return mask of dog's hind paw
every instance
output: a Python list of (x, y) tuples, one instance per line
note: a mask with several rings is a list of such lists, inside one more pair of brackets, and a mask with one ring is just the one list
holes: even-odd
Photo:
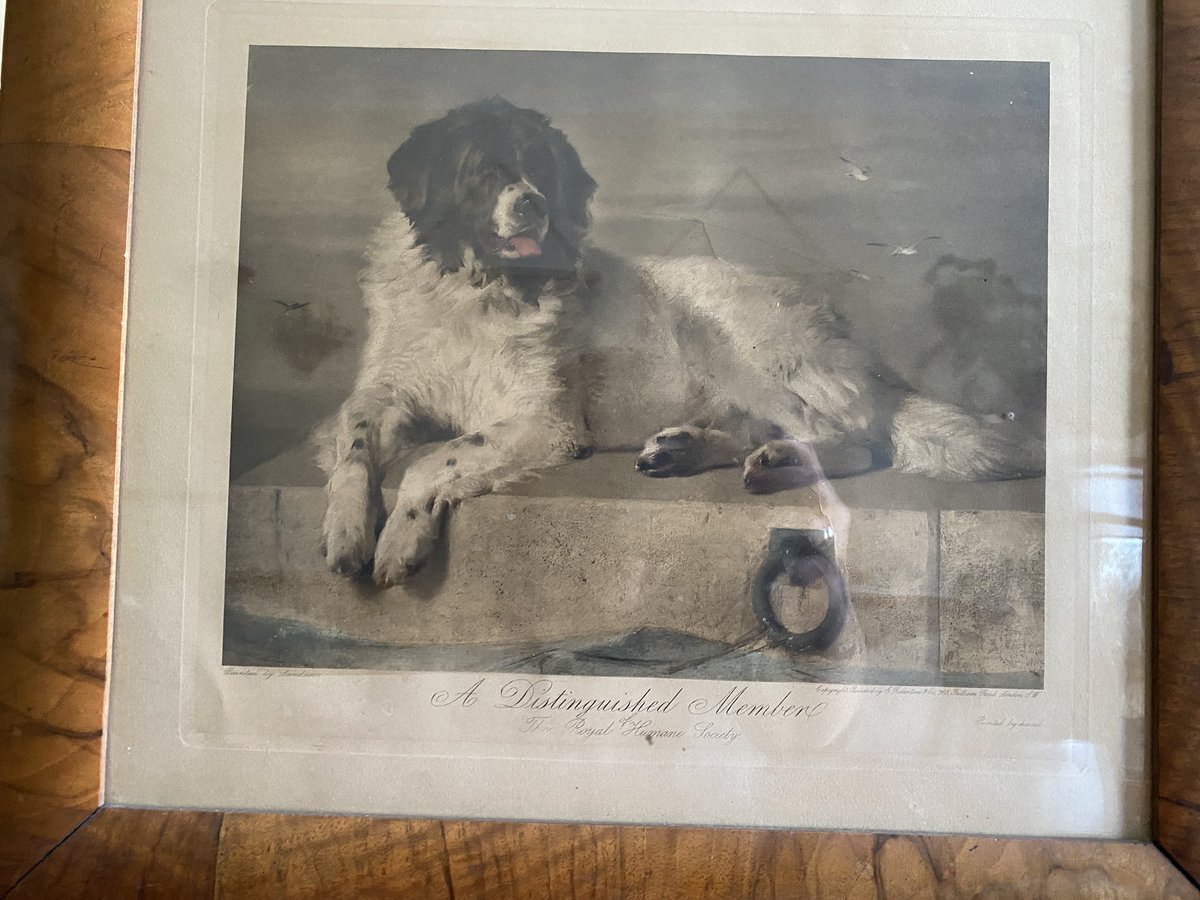
[(713, 466), (709, 461), (707, 430), (694, 426), (680, 426), (662, 430), (648, 439), (636, 460), (635, 467), (638, 472), (651, 477), (678, 477), (691, 475)]
[(816, 452), (810, 444), (794, 439), (780, 439), (767, 442), (747, 457), (743, 469), (743, 484), (750, 493), (770, 493), (791, 488), (811, 485), (825, 477)]

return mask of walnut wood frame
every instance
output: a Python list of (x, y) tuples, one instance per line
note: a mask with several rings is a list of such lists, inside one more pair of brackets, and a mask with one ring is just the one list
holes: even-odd
[(0, 895), (17, 897), (145, 894), (169, 896), (446, 896), (486, 893), (491, 897), (864, 895), (901, 890), (911, 896), (971, 896), (1003, 888), (1008, 896), (1090, 895), (1111, 889), (1149, 896), (1190, 896), (1200, 869), (1200, 667), (1194, 654), (1200, 634), (1200, 293), (1200, 36), (1200, 8), (1186, 0), (1165, 0), (1162, 10), (1154, 546), (1154, 842), (1145, 844), (629, 827), (560, 826), (142, 811), (99, 808), (111, 525), (137, 0), (11, 0), (8, 12), (0, 110), (0, 491)]

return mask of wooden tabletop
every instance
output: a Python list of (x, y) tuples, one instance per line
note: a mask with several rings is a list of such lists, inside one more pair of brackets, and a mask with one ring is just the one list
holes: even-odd
[(627, 827), (563, 826), (98, 809), (113, 483), (137, 0), (16, 0), (9, 4), (0, 105), (0, 599), (0, 893), (17, 897), (131, 896), (328, 897), (958, 897), (1196, 896), (1185, 871), (1200, 876), (1200, 654), (1200, 537), (1200, 82), (1200, 4), (1166, 0), (1163, 20), (1155, 579), (1155, 844)]

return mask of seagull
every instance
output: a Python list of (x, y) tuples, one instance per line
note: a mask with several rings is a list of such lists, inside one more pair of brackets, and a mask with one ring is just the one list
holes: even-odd
[(841, 161), (851, 168), (845, 175), (859, 182), (865, 182), (869, 180), (871, 176), (867, 173), (871, 171), (869, 167), (860, 167), (844, 157), (838, 156)]
[(856, 269), (849, 269), (848, 274), (853, 277), (860, 280), (869, 281), (871, 280), (871, 276)]
[(909, 245), (904, 246), (878, 242), (869, 242), (867, 246), (887, 247), (892, 248), (888, 257), (897, 256), (912, 256), (917, 254), (919, 245), (925, 241), (936, 240), (941, 240), (940, 236), (928, 236)]
[(286, 313), (306, 307), (310, 305), (310, 302), (298, 302), (288, 303), (277, 299), (272, 301), (283, 307), (286, 315)]

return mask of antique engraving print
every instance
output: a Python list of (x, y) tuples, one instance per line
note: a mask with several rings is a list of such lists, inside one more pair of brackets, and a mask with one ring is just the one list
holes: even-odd
[(1139, 835), (1147, 822), (1143, 467), (1147, 458), (1151, 160), (1149, 17), (1073, 0), (1051, 12), (1027, 0), (1001, 10), (973, 0), (956, 17), (923, 0), (862, 4), (757, 2), (733, 12), (596, 8), (582, 0), (542, 6), (208, 0), (147, 2), (139, 88), (105, 792), (113, 803), (417, 815), (1018, 834)]
[(250, 46), (247, 84), (230, 452), (223, 661), (228, 666), (410, 670), (1031, 689), (1043, 688), (1050, 65), (1040, 62), (533, 51)]

